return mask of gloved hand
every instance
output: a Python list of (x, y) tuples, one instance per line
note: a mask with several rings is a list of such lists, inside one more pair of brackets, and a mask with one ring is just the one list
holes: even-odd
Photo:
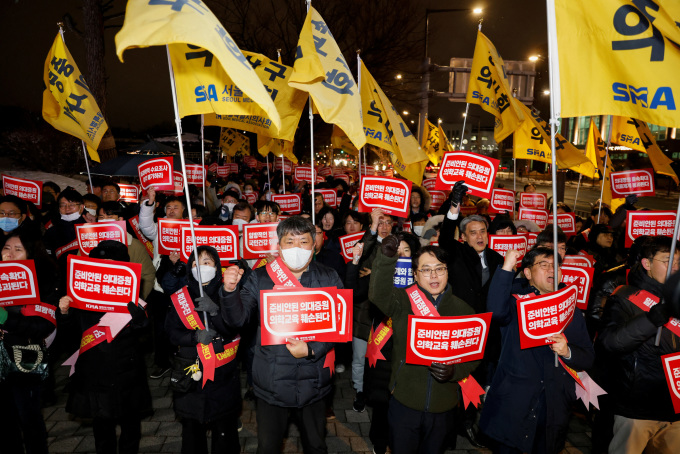
[(210, 316), (214, 316), (218, 314), (219, 310), (218, 305), (213, 302), (209, 296), (205, 295), (194, 300), (199, 304), (194, 308), (199, 311), (207, 312)]
[(670, 307), (662, 302), (657, 304), (651, 308), (647, 315), (648, 318), (655, 326), (660, 327), (667, 323), (671, 316)]
[(211, 329), (206, 329), (202, 330), (195, 330), (195, 337), (197, 342), (205, 345), (209, 345), (217, 335), (217, 332)]
[(633, 207), (638, 201), (638, 196), (634, 194), (630, 194), (625, 197), (625, 204), (628, 206)]
[(147, 319), (145, 310), (137, 305), (135, 305), (132, 301), (128, 303), (127, 308), (132, 318), (132, 324), (140, 326), (146, 323)]
[(465, 185), (463, 180), (458, 180), (454, 185), (450, 196), (451, 200), (451, 205), (456, 208), (461, 202), (463, 197), (466, 193), (468, 191), (468, 187)]
[(450, 381), (454, 375), (455, 367), (453, 363), (448, 365), (441, 363), (433, 362), (428, 368), (431, 374), (437, 381), (442, 383)]
[(387, 257), (394, 257), (397, 253), (398, 248), (400, 243), (398, 238), (394, 235), (390, 235), (383, 239), (381, 245), (381, 249), (383, 254)]

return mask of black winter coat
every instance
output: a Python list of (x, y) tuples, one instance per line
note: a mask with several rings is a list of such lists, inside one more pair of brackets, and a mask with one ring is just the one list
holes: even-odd
[(667, 385), (661, 359), (662, 355), (680, 352), (680, 339), (665, 327), (663, 328), (659, 346), (654, 346), (657, 328), (648, 318), (645, 312), (627, 299), (630, 295), (641, 289), (660, 297), (662, 285), (647, 275), (643, 267), (639, 265), (629, 274), (629, 286), (620, 287), (607, 301), (602, 322), (604, 328), (599, 337), (598, 344), (606, 353), (608, 380), (602, 384), (606, 391), (610, 393), (615, 404), (615, 413), (628, 418), (661, 421), (680, 421), (680, 415), (675, 414)]
[[(270, 404), (283, 407), (300, 408), (323, 399), (331, 391), (331, 381), (330, 370), (324, 367), (327, 352), (333, 348), (334, 343), (308, 342), (315, 355), (313, 359), (294, 358), (285, 345), (261, 346), (261, 328), (258, 324), (253, 364), (253, 386), (255, 395)], [(253, 319), (259, 320), (260, 291), (273, 289), (274, 283), (267, 273), (266, 267), (261, 267), (252, 272), (243, 286), (242, 290), (229, 293), (220, 288), (220, 296), (222, 316), (229, 327), (240, 328)], [(313, 260), (299, 280), (304, 288), (336, 287), (341, 290), (343, 286), (338, 274), (333, 270)]]

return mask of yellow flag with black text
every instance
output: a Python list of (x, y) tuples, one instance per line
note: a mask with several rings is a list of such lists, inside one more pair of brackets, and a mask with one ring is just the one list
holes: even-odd
[(482, 32), (478, 30), (466, 99), (468, 103), (480, 105), (483, 109), (496, 117), (494, 129), (494, 139), (499, 143), (515, 131), (525, 119), (523, 113), (511, 101), (513, 97), (509, 81), (506, 74), (503, 60), (492, 43)]
[(425, 132), (423, 135), (421, 145), (426, 154), (431, 162), (436, 166), (441, 162), (444, 152), (449, 147), (440, 125), (436, 126), (426, 119), (425, 122)]
[(245, 150), (247, 142), (249, 151), (249, 138), (246, 136), (230, 128), (221, 128), (219, 145), (221, 150), (227, 155), (233, 157), (240, 151)]
[(96, 151), (108, 127), (106, 122), (96, 102), (74, 60), (64, 43), (62, 36), (58, 33), (49, 52), (44, 65), (44, 84), (42, 113), (44, 120), (51, 124), (54, 128), (83, 140), (91, 151), (90, 155), (93, 160), (100, 161)]
[(354, 155), (358, 155), (359, 151), (352, 143), (344, 132), (338, 125), (334, 125), (332, 134), (331, 135), (331, 145), (333, 149), (340, 149), (350, 154)]
[(366, 142), (363, 129), (362, 110), (359, 90), (352, 74), (332, 34), (323, 19), (315, 9), (310, 6), (299, 37), (293, 72), (289, 82), (291, 86), (309, 93), (317, 110), (326, 123), (338, 125), (348, 136), (356, 148), (362, 148)]
[(680, 183), (677, 175), (670, 165), (673, 161), (663, 153), (657, 144), (646, 122), (633, 119), (628, 119), (636, 128), (638, 135), (643, 146), (656, 173), (669, 176), (674, 180), (676, 184)]
[(589, 178), (596, 178), (598, 175), (597, 161), (598, 151), (604, 148), (603, 142), (600, 136), (594, 132), (597, 130), (593, 117), (591, 120), (585, 150), (585, 156), (589, 161), (569, 168)]
[(612, 116), (612, 126), (611, 143), (627, 147), (640, 152), (646, 152), (646, 148), (641, 142), (636, 126), (632, 122), (630, 117)]
[(595, 153), (600, 178), (604, 178), (604, 183), (602, 191), (602, 202), (611, 207), (612, 201), (610, 177), (611, 174), (614, 170), (609, 156), (605, 147), (599, 130), (591, 117), (591, 121), (586, 146), (587, 154), (591, 154)]
[[(203, 79), (211, 71), (201, 71), (194, 74), (185, 74), (186, 70), (202, 65), (204, 69), (220, 65), (238, 90), (259, 106), (277, 130), (281, 127), (281, 119), (272, 98), (253, 68), (229, 34), (212, 12), (201, 0), (182, 1), (136, 0), (129, 0), (127, 4), (124, 25), (115, 37), (117, 55), (122, 62), (124, 51), (129, 48), (167, 45), (172, 48), (171, 54), (178, 58), (184, 58), (186, 64), (178, 67), (180, 80), (194, 86), (194, 94), (197, 99), (205, 98), (204, 106), (199, 109), (189, 110), (182, 114), (218, 112), (225, 115), (232, 112), (222, 110), (219, 104), (217, 90), (220, 89), (219, 99), (228, 95), (223, 92), (226, 81), (220, 80)], [(226, 106), (234, 106), (232, 102)], [(183, 84), (182, 92), (186, 89)], [(210, 96), (213, 91), (215, 97)], [(235, 97), (232, 90), (231, 97)]]
[(680, 20), (680, 3), (676, 0), (549, 0), (554, 6), (556, 28), (549, 25), (549, 33), (554, 36), (558, 58), (553, 59), (551, 71), (559, 75), (560, 91), (554, 93), (558, 117), (605, 115), (632, 117), (655, 124), (671, 127), (680, 127), (680, 113), (677, 99), (680, 95), (680, 80), (676, 75), (680, 73), (680, 30), (677, 25)]
[(295, 164), (299, 162), (293, 151), (293, 142), (281, 139), (271, 138), (264, 136), (258, 135), (258, 151), (262, 157), (266, 157), (271, 152), (275, 157), (279, 158), (282, 156), (286, 158)]

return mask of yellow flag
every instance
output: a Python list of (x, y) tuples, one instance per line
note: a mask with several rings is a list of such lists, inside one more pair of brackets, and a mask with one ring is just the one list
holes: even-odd
[(680, 3), (676, 0), (597, 0), (550, 0), (554, 5), (556, 28), (549, 31), (555, 38), (558, 55), (559, 73), (560, 93), (555, 93), (558, 104), (558, 117), (609, 115), (633, 117), (655, 124), (673, 127), (680, 127), (680, 114), (675, 97), (680, 96), (680, 80), (676, 76), (680, 71), (680, 34), (676, 21), (680, 21)]
[(485, 35), (478, 31), (476, 44), (473, 57), (471, 72), (466, 99), (468, 103), (480, 105), (483, 109), (496, 117), (494, 132), (494, 139), (499, 143), (517, 129), (524, 120), (524, 115), (510, 100), (514, 99), (510, 88), (510, 84), (505, 72), (504, 63), (493, 44)]
[[(596, 157), (598, 170), (601, 177), (604, 175), (604, 187), (602, 190), (602, 202), (611, 207), (612, 202), (610, 178), (611, 173), (614, 171), (610, 158), (607, 154), (606, 149), (602, 140), (600, 132), (591, 117), (591, 122), (586, 145), (587, 149), (587, 154), (595, 153)], [(606, 162), (606, 170), (605, 167), (605, 160)]]
[(630, 117), (612, 116), (612, 128), (611, 143), (622, 145), (641, 152), (646, 152), (646, 148), (641, 142), (636, 126), (632, 122)]
[(589, 162), (586, 162), (570, 168), (570, 169), (579, 173), (589, 178), (596, 178), (598, 169), (597, 166), (597, 162), (598, 150), (604, 148), (603, 142), (600, 136), (595, 133), (596, 127), (593, 118), (591, 118), (590, 126), (585, 151), (585, 155)]
[(333, 131), (331, 137), (331, 144), (332, 148), (337, 149), (341, 149), (350, 154), (354, 155), (358, 155), (359, 151), (352, 143), (344, 132), (338, 125), (334, 125)]
[[(370, 74), (365, 65), (361, 61), (361, 87), (360, 87), (365, 136), (367, 144), (373, 145), (377, 147), (392, 152), (394, 146), (393, 137), (394, 133), (384, 110), (378, 92), (377, 84)], [(415, 157), (416, 160), (420, 158)]]
[(241, 91), (216, 61), (210, 52), (192, 45), (182, 44), (174, 44), (169, 46), (177, 88), (177, 97), (180, 116), (205, 113), (204, 120), (206, 125), (219, 126), (249, 131), (292, 141), (308, 94), (287, 85), (294, 68), (283, 65), (260, 54), (249, 52), (243, 53), (273, 100), (282, 122), (280, 130), (276, 128), (263, 110)]
[[(514, 97), (511, 101), (524, 116), (525, 120), (513, 134), (514, 146), (514, 158), (535, 160), (548, 163), (552, 163), (551, 131), (548, 123)], [(587, 157), (560, 134), (556, 134), (555, 142), (556, 154), (556, 163), (558, 168), (567, 169), (588, 162)]]
[(426, 154), (431, 162), (436, 166), (441, 162), (445, 148), (446, 138), (441, 136), (442, 131), (440, 126), (436, 126), (426, 119), (425, 122), (425, 133), (423, 136), (421, 145)]
[(440, 145), (441, 143), (442, 147), (443, 152), (449, 151), (453, 151), (453, 147), (452, 146), (449, 142), (441, 126), (441, 124), (440, 123), (438, 127), (439, 129)]
[(274, 154), (275, 157), (279, 158), (282, 156), (286, 158), (295, 164), (299, 162), (293, 151), (293, 142), (280, 139), (266, 137), (258, 135), (258, 151), (262, 157), (266, 157), (270, 152)]
[[(180, 51), (187, 51), (186, 43), (195, 47), (190, 50), (197, 51), (192, 58), (187, 57), (185, 52), (184, 57), (187, 61), (210, 66), (221, 65), (233, 83), (249, 98), (263, 110), (277, 129), (281, 127), (281, 119), (272, 99), (248, 61), (226, 30), (206, 5), (200, 0), (165, 1), (161, 0), (128, 0), (124, 25), (115, 38), (117, 54), (121, 61), (124, 51), (129, 48), (181, 44)], [(197, 87), (202, 84), (202, 79), (195, 78), (191, 74), (186, 75), (194, 86), (203, 90), (194, 93), (198, 99), (206, 97), (205, 108), (193, 113), (205, 113), (214, 112), (217, 104), (209, 95), (211, 86)], [(214, 85), (214, 89), (216, 98), (218, 85)], [(219, 81), (224, 89), (224, 80)], [(222, 114), (231, 113), (220, 110)], [(185, 81), (183, 73), (180, 78)], [(226, 96), (220, 93), (219, 97)], [(201, 72), (202, 77), (206, 72)]]
[(248, 137), (230, 128), (221, 128), (219, 147), (227, 155), (232, 157), (236, 155), (238, 151), (242, 149), (245, 143), (249, 141)]
[(642, 144), (645, 148), (645, 150), (656, 173), (672, 177), (676, 184), (680, 184), (677, 175), (670, 165), (673, 161), (666, 156), (659, 148), (646, 122), (633, 119), (628, 119), (636, 128)]
[(320, 115), (326, 123), (338, 125), (348, 136), (357, 149), (363, 147), (366, 141), (363, 129), (361, 102), (357, 85), (349, 68), (334, 38), (323, 19), (315, 9), (310, 6), (300, 34), (293, 73), (289, 82), (291, 86), (309, 93)]
[(88, 145), (86, 145), (86, 147), (88, 154), (90, 158), (91, 159), (96, 162), (101, 162), (98, 152), (96, 149), (94, 149)]
[(66, 47), (62, 37), (58, 32), (44, 64), (44, 75), (43, 80), (46, 88), (43, 92), (43, 105), (42, 110), (43, 118), (56, 129), (81, 139), (90, 147), (96, 150), (108, 126), (96, 102), (74, 60)]

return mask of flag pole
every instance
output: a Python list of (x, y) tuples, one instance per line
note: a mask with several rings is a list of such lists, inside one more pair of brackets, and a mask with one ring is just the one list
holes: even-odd
[(285, 162), (283, 154), (281, 155), (282, 163), (282, 174), (283, 190), (284, 195), (285, 193)]
[[(361, 61), (360, 54), (361, 50), (359, 49), (355, 52), (357, 52), (357, 72), (358, 88), (359, 96), (361, 96)], [(361, 156), (362, 152), (365, 148), (365, 144), (359, 151), (358, 156), (359, 168), (358, 177), (359, 183), (361, 180), (361, 176), (362, 170), (361, 166), (362, 164)], [(365, 161), (364, 164), (365, 166)]]
[[(178, 138), (178, 144), (185, 189), (185, 194), (192, 238), (192, 247), (197, 268), (199, 265), (199, 259), (197, 251), (193, 217), (191, 209), (191, 202), (187, 184), (188, 180), (186, 170), (185, 158), (184, 158), (182, 137), (181, 122), (179, 115), (176, 92), (174, 72), (171, 59), (168, 44), (166, 48), (169, 68), (170, 82)], [(202, 298), (204, 296), (203, 285), (200, 273), (197, 273), (197, 280), (199, 284), (199, 293)], [(205, 328), (208, 329), (208, 320), (207, 313), (204, 312), (204, 320)]]
[(269, 188), (268, 187), (269, 193), (265, 195), (266, 200), (271, 200), (271, 194), (272, 192), (270, 175), (269, 161), (268, 159), (269, 151), (266, 156), (267, 175)]
[(582, 174), (579, 173), (579, 179), (575, 196), (574, 205), (574, 210), (573, 210), (575, 213), (578, 197), (578, 193), (579, 191), (582, 178)]
[[(673, 233), (670, 253), (669, 260), (667, 268), (666, 277), (667, 282), (672, 272), (672, 267), (674, 260), (675, 253), (677, 246), (678, 231), (678, 227), (680, 222), (680, 196), (678, 202), (678, 207), (676, 211), (676, 216), (674, 229)], [(655, 346), (659, 346), (662, 331), (662, 327), (658, 327), (657, 332), (655, 339)]]
[(202, 184), (203, 204), (205, 207), (206, 203), (206, 199), (205, 194), (206, 190), (205, 183), (206, 177), (205, 179), (207, 173), (205, 169), (205, 162), (204, 139), (204, 116), (205, 115), (201, 114), (201, 126), (200, 130), (201, 134), (201, 154), (202, 170), (202, 174), (204, 177), (202, 180)]
[(599, 225), (603, 201), (603, 194), (605, 181), (607, 176), (608, 162), (608, 152), (611, 144), (612, 126), (612, 120), (613, 116), (609, 115), (608, 130), (608, 135), (606, 151), (602, 179), (600, 200), (598, 212), (597, 222)]
[(90, 187), (90, 190), (93, 191), (93, 185), (90, 172), (88, 159), (88, 155), (85, 142), (81, 140), (84, 156)]
[(310, 163), (311, 171), (311, 193), (310, 193), (312, 205), (311, 210), (312, 224), (315, 224), (314, 194), (315, 181), (314, 174), (314, 167), (313, 163), (314, 149), (313, 124), (313, 119), (312, 98), (310, 94), (308, 101), (309, 111), (310, 131), (310, 153), (311, 159)]

